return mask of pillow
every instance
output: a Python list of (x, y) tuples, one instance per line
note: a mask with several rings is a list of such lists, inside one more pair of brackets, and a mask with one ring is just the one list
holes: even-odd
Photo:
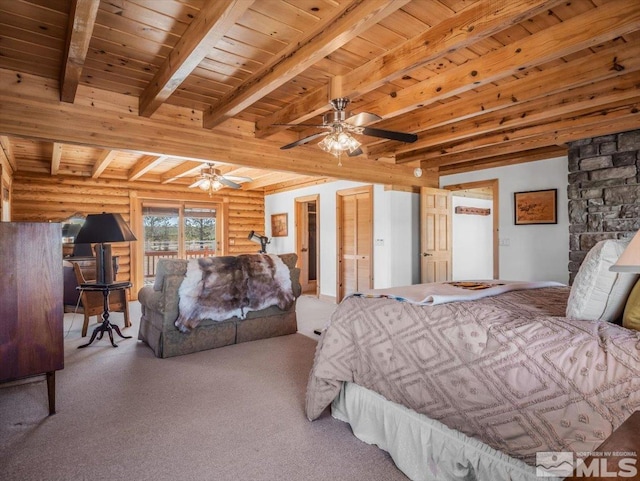
[(630, 329), (640, 330), (640, 281), (638, 281), (633, 288), (627, 300), (623, 316), (623, 326)]
[(628, 244), (628, 241), (618, 240), (605, 240), (597, 243), (588, 253), (580, 267), (570, 291), (566, 312), (567, 317), (576, 319), (591, 320), (614, 321), (620, 318), (624, 309), (627, 298), (637, 279), (637, 274), (614, 272), (609, 271), (609, 267), (615, 263)]

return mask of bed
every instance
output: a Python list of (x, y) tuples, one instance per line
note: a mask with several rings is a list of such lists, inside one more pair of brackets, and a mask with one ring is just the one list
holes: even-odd
[[(340, 303), (319, 342), (307, 389), (306, 414), (310, 420), (317, 419), (330, 404), (334, 417), (350, 423), (355, 435), (388, 451), (400, 469), (412, 480), (444, 479), (515, 480), (568, 475), (567, 466), (546, 466), (547, 457), (556, 453), (571, 453), (571, 466), (575, 459), (586, 457), (640, 406), (640, 332), (606, 321), (567, 318), (567, 304), (573, 290), (566, 286), (542, 284), (503, 290), (499, 293), (473, 294), (467, 299), (415, 302), (417, 291), (432, 301), (443, 285), (414, 285), (410, 296), (401, 290), (352, 295)], [(636, 277), (625, 279), (626, 299)]]

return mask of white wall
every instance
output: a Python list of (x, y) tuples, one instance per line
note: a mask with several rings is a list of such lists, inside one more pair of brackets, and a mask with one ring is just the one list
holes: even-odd
[[(568, 251), (567, 174), (567, 157), (553, 159), (441, 177), (441, 185), (446, 185), (498, 178), (500, 187), (500, 240), (508, 242), (509, 246), (500, 246), (500, 278), (510, 280), (555, 280), (564, 283), (568, 282)], [(374, 193), (374, 288), (382, 288), (419, 283), (420, 248), (419, 243), (419, 195), (403, 192), (385, 191), (383, 186), (375, 185)], [(319, 207), (320, 293), (325, 296), (336, 297), (336, 191), (366, 185), (348, 181), (337, 181), (264, 197), (266, 234), (271, 239), (270, 214), (288, 213), (288, 237), (273, 238), (266, 250), (270, 253), (295, 252), (295, 198), (319, 194)], [(558, 225), (515, 226), (513, 218), (513, 192), (544, 189), (558, 188)]]
[(456, 207), (461, 206), (482, 208), (491, 210), (491, 214), (486, 216), (481, 215), (453, 214), (452, 227), (453, 233), (452, 280), (466, 280), (493, 279), (493, 200), (464, 197), (453, 195), (452, 200), (452, 206), (455, 212)]
[[(440, 177), (440, 186), (499, 178), (499, 220), (500, 256), (499, 260), (500, 278), (507, 280), (554, 280), (568, 284), (569, 225), (567, 204), (567, 157), (551, 159)], [(514, 225), (514, 192), (548, 189), (557, 188), (558, 223), (551, 225)]]
[[(375, 184), (373, 193), (374, 269), (374, 288), (384, 288), (393, 286), (413, 284), (419, 282), (419, 195), (403, 192), (385, 191), (383, 186)], [(272, 238), (266, 252), (273, 253), (295, 252), (295, 198), (319, 194), (319, 215), (318, 219), (320, 260), (320, 295), (336, 297), (336, 191), (366, 185), (348, 181), (337, 181), (273, 195), (265, 196), (265, 223), (267, 230), (266, 235), (271, 238), (270, 225), (270, 215), (280, 213), (288, 212), (288, 236)]]

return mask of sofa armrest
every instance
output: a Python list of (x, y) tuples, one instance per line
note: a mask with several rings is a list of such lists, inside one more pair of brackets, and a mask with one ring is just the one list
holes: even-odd
[(178, 291), (186, 273), (187, 265), (187, 260), (172, 258), (174, 259), (160, 259), (156, 269), (156, 278), (153, 286), (145, 286), (139, 292), (138, 297), (141, 304), (143, 315), (147, 309), (158, 312), (162, 317), (163, 327), (173, 327), (174, 323), (178, 316), (178, 308), (179, 300)]

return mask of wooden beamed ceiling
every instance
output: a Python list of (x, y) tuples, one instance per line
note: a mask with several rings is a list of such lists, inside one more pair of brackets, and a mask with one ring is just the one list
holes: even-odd
[[(436, 185), (437, 176), (566, 155), (566, 142), (640, 128), (640, 3), (635, 0), (318, 0), (167, 0), (159, 3), (153, 0), (17, 0), (0, 3), (0, 154), (14, 172), (190, 185), (202, 167), (212, 161), (224, 174), (251, 177), (242, 189), (273, 192), (340, 179), (414, 187)], [(322, 115), (330, 111), (329, 99), (344, 96), (351, 100), (350, 111), (374, 113), (383, 119), (368, 127), (418, 134), (418, 141), (409, 143), (361, 135), (363, 155), (342, 158), (342, 165), (315, 145), (319, 139), (285, 151), (280, 146), (323, 131), (310, 125), (322, 125)], [(419, 165), (426, 174), (418, 179), (412, 173)]]

